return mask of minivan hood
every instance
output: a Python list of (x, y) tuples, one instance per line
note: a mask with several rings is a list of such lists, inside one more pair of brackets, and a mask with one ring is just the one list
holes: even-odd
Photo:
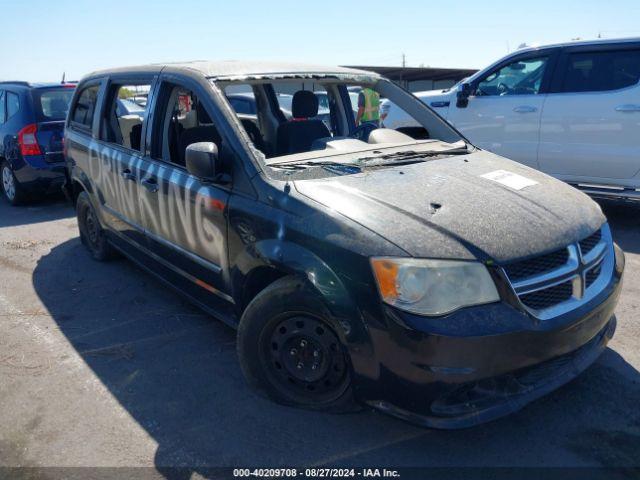
[[(361, 173), (314, 180), (295, 181), (295, 187), (301, 194), (334, 210), (382, 236), (414, 257), (447, 258), (492, 260), (501, 262), (555, 250), (586, 237), (602, 225), (605, 219), (599, 206), (583, 193), (558, 180), (525, 166), (483, 151), (477, 151), (468, 155), (438, 159), (414, 164), (365, 170)], [(537, 183), (519, 190), (481, 176), (498, 170), (504, 170), (527, 178)]]

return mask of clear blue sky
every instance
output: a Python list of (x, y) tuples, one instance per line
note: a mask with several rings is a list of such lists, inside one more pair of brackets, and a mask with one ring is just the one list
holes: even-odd
[(548, 43), (580, 38), (640, 36), (640, 0), (584, 0), (580, 1), (540, 0), (524, 2), (497, 0), (410, 1), (394, 0), (361, 2), (342, 0), (299, 1), (253, 0), (242, 1), (144, 0), (91, 2), (80, 0), (0, 0), (2, 19), (0, 30), (0, 79), (58, 81), (65, 70), (69, 79), (77, 79), (94, 69), (154, 62), (199, 59), (221, 59), (292, 60), (326, 64), (379, 65), (399, 65), (404, 52), (408, 66), (459, 67), (480, 68), (523, 43)]

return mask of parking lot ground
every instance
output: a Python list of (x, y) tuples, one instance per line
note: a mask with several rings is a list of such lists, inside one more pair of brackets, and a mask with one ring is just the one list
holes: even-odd
[(279, 406), (254, 395), (244, 383), (236, 357), (234, 331), (210, 318), (124, 259), (102, 264), (92, 261), (79, 241), (74, 213), (68, 204), (57, 200), (14, 209), (0, 200), (0, 466), (125, 466), (184, 466), (197, 471), (208, 466), (374, 465), (388, 466), (640, 466), (640, 209), (606, 206), (616, 240), (628, 254), (624, 290), (617, 311), (619, 330), (602, 357), (575, 381), (511, 416), (475, 428), (459, 431), (440, 431), (420, 428), (369, 410), (343, 415), (317, 413)]

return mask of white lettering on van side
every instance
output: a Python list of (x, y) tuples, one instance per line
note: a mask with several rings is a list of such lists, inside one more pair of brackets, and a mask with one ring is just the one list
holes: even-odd
[[(97, 143), (93, 141), (89, 148), (89, 159), (86, 165), (81, 165), (88, 173), (93, 183), (99, 201), (124, 217), (129, 221), (187, 250), (224, 268), (227, 262), (223, 249), (224, 245), (224, 231), (218, 227), (214, 218), (222, 216), (225, 204), (211, 195), (211, 188), (202, 184), (195, 178), (180, 170), (150, 162)], [(154, 193), (147, 191), (141, 182), (150, 178), (156, 179), (158, 191)], [(129, 180), (124, 177), (129, 172), (136, 180)], [(145, 172), (143, 166), (148, 167)]]

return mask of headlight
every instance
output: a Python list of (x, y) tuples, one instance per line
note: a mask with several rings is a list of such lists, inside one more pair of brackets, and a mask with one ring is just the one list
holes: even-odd
[(384, 302), (403, 310), (422, 315), (443, 315), (463, 307), (500, 301), (499, 296), (492, 278), (484, 265), (477, 262), (402, 258), (372, 258), (371, 261), (380, 294)]

